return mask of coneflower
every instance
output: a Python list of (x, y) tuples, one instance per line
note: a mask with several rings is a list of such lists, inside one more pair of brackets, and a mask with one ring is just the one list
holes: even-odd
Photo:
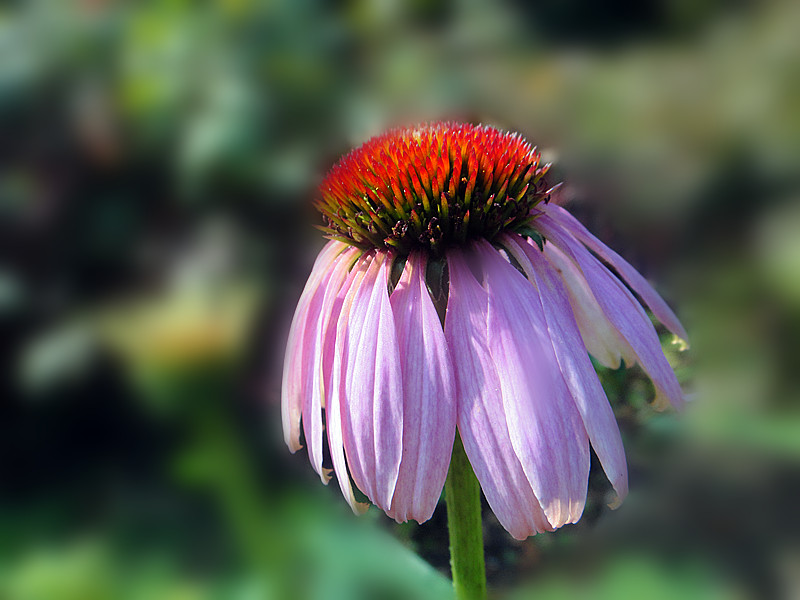
[(344, 496), (357, 513), (366, 507), (356, 500), (350, 477), (367, 498), (399, 522), (411, 519), (421, 522), (431, 518), (446, 480), (453, 450), (465, 454), (493, 511), (512, 536), (519, 539), (579, 520), (586, 500), (591, 444), (620, 499), (627, 494), (627, 467), (617, 423), (588, 355), (609, 367), (638, 363), (653, 381), (657, 395), (680, 407), (683, 396), (651, 322), (631, 288), (667, 328), (684, 340), (687, 335), (671, 310), (641, 275), (562, 208), (550, 202), (539, 152), (520, 136), (485, 126), (441, 123), (394, 130), (374, 138), (341, 159), (324, 180), (316, 206), (324, 216), (322, 229), (331, 240), (319, 255), (297, 307), (289, 337), (282, 391), (283, 427), (291, 451), (299, 450), (302, 426), (312, 465), (326, 483), (330, 475), (323, 467), (323, 429), (327, 430), (331, 460)]

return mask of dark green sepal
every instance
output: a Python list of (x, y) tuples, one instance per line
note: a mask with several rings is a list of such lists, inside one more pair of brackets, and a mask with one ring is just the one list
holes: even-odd
[(545, 239), (538, 231), (534, 229), (529, 225), (526, 225), (516, 230), (518, 234), (531, 239), (535, 242), (542, 252), (545, 240)]

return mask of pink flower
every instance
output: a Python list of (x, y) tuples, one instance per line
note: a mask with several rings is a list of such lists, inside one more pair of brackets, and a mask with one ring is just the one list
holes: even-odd
[(627, 494), (627, 468), (615, 418), (588, 355), (610, 367), (639, 363), (652, 379), (658, 396), (680, 407), (682, 391), (662, 351), (656, 331), (632, 289), (667, 328), (685, 340), (686, 334), (672, 311), (638, 272), (590, 233), (564, 209), (551, 203), (540, 181), (550, 165), (540, 165), (540, 154), (519, 136), (483, 126), (444, 123), (396, 130), (372, 139), (342, 159), (322, 182), (320, 208), (330, 241), (320, 253), (299, 302), (289, 336), (282, 392), (283, 427), (291, 451), (299, 450), (302, 426), (312, 465), (326, 484), (331, 475), (323, 466), (323, 432), (326, 428), (332, 464), (345, 497), (356, 513), (367, 507), (356, 500), (350, 477), (369, 500), (399, 522), (429, 520), (437, 504), (446, 476), (457, 429), (487, 500), (503, 526), (517, 539), (578, 521), (585, 505), (591, 445), (621, 500)]

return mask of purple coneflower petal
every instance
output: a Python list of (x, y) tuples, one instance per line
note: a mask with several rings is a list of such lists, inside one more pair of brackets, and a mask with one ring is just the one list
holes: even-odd
[(308, 356), (307, 348), (311, 341), (307, 325), (312, 302), (316, 298), (319, 303), (326, 287), (321, 283), (330, 275), (331, 264), (348, 246), (340, 242), (330, 241), (323, 249), (318, 256), (308, 280), (299, 300), (290, 328), (283, 374), (281, 399), (282, 407), (282, 422), (285, 441), (291, 452), (295, 452), (302, 447), (300, 440), (300, 427), (303, 399), (307, 391), (308, 378), (304, 377), (303, 359)]
[(498, 372), (503, 402), (513, 447), (549, 521), (555, 527), (577, 521), (581, 516), (586, 496), (590, 460), (587, 435), (554, 355), (541, 305), (534, 286), (487, 242), (478, 242), (477, 247), (486, 278), (485, 287), (489, 295), (487, 319), (489, 347)]
[(688, 335), (675, 314), (644, 277), (623, 258), (592, 234), (573, 216), (563, 208), (554, 204), (547, 204), (542, 210), (565, 230), (611, 265), (643, 300), (653, 313), (655, 317), (673, 333), (684, 341), (688, 341)]
[[(619, 368), (623, 359), (628, 366), (636, 364), (636, 356), (630, 346), (607, 318), (598, 304), (581, 270), (566, 254), (553, 244), (545, 242), (543, 255), (560, 277), (565, 286), (576, 322), (587, 349), (592, 356), (605, 366), (614, 369)], [(532, 245), (533, 241), (528, 241), (527, 245)]]
[[(393, 519), (426, 521), (433, 513), (447, 475), (456, 429), (488, 502), (503, 525), (518, 540), (580, 519), (586, 499), (591, 443), (621, 500), (627, 492), (626, 464), (618, 428), (589, 355), (611, 367), (638, 362), (652, 379), (658, 396), (680, 405), (682, 393), (639, 297), (668, 328), (685, 340), (686, 333), (674, 314), (642, 276), (564, 210), (546, 202), (552, 191), (540, 185), (550, 166), (541, 164), (541, 154), (520, 136), (484, 126), (442, 123), (393, 130), (370, 140), (337, 162), (322, 184), (315, 205), (323, 215), (322, 231), (333, 240), (321, 251), (301, 297), (291, 326), (282, 383), (283, 430), (287, 445), (295, 453), (304, 434), (311, 463), (326, 484), (330, 473), (323, 466), (325, 428), (333, 467), (344, 496), (356, 514), (367, 509), (356, 498), (356, 487)], [(427, 287), (428, 261), (444, 250), (449, 270), (449, 287), (443, 272), (441, 289), (448, 296), (444, 328), (440, 322), (442, 307)], [(529, 225), (540, 233), (539, 246), (515, 232)], [(404, 260), (402, 274), (391, 292), (392, 275)]]
[[(359, 450), (348, 423), (350, 408), (346, 383), (349, 377), (348, 362), (351, 351), (350, 346), (358, 343), (357, 332), (350, 329), (350, 322), (358, 296), (364, 296), (365, 278), (371, 267), (375, 267), (374, 253), (362, 257), (352, 271), (345, 285), (349, 287), (340, 312), (336, 338), (334, 359), (331, 376), (331, 387), (332, 393), (327, 410), (329, 421), (338, 419), (346, 466), (360, 490), (368, 495), (367, 482), (371, 480), (367, 475), (367, 469), (361, 465)], [(337, 469), (337, 476), (341, 484), (345, 473), (340, 474)], [(329, 443), (333, 452), (334, 445), (329, 431)], [(334, 409), (338, 406), (339, 410)]]
[(652, 324), (641, 306), (622, 282), (611, 273), (583, 246), (547, 215), (541, 215), (537, 220), (537, 226), (544, 236), (568, 255), (580, 268), (598, 303), (609, 320), (630, 345), (637, 357), (638, 361), (653, 382), (656, 389), (656, 402), (666, 399), (676, 408), (680, 408), (683, 404), (682, 392), (672, 369), (663, 353), (658, 337)]
[(310, 303), (305, 335), (310, 339), (310, 344), (304, 347), (304, 352), (301, 358), (301, 367), (305, 384), (302, 415), (303, 424), (310, 462), (326, 485), (330, 478), (329, 470), (323, 468), (323, 441), (322, 410), (325, 400), (325, 396), (331, 393), (325, 386), (329, 381), (330, 371), (328, 367), (327, 378), (323, 368), (323, 361), (330, 363), (333, 356), (336, 319), (333, 312), (341, 288), (359, 251), (351, 247), (335, 257), (331, 263), (329, 274), (321, 280), (319, 290), (325, 293), (313, 295)]
[(403, 431), (402, 458), (396, 487), (388, 515), (400, 522), (412, 519), (422, 523), (430, 518), (438, 502), (448, 470), (456, 428), (455, 388), (449, 354), (441, 324), (425, 283), (426, 257), (421, 253), (412, 253), (408, 258), (402, 276), (390, 299), (395, 318), (403, 385)]
[(447, 254), (449, 270), (449, 296), (444, 330), (452, 358), (458, 399), (457, 414), (458, 428), (466, 452), (488, 502), (501, 524), (518, 540), (540, 532), (554, 530), (544, 514), (512, 445), (503, 403), (496, 365), (490, 354), (487, 332), (488, 294), (472, 274), (461, 251), (452, 248)]
[(308, 308), (308, 312), (303, 335), (302, 350), (299, 362), (299, 370), (302, 381), (302, 424), (310, 462), (324, 483), (328, 484), (329, 476), (322, 468), (322, 435), (321, 406), (318, 387), (319, 379), (315, 365), (318, 354), (317, 342), (321, 336), (320, 331), (324, 317), (322, 310), (325, 295), (333, 275), (333, 269), (321, 279), (319, 287), (316, 293), (312, 295)]
[(326, 389), (330, 389), (330, 394), (326, 394), (327, 432), (331, 458), (341, 490), (348, 503), (356, 514), (364, 514), (369, 504), (357, 502), (350, 480), (347, 461), (345, 457), (342, 418), (342, 397), (344, 390), (344, 382), (346, 375), (343, 370), (350, 310), (354, 299), (369, 265), (370, 257), (362, 257), (350, 272), (339, 293), (341, 304), (337, 301), (334, 305), (334, 312), (331, 316), (331, 320), (337, 323), (330, 377), (330, 384)]
[(384, 510), (389, 510), (397, 480), (402, 451), (403, 403), (402, 375), (393, 313), (388, 294), (387, 284), (392, 258), (384, 253), (376, 253), (353, 300), (347, 323), (345, 352), (343, 412), (345, 449), (355, 482), (372, 502)]
[(557, 273), (544, 257), (539, 249), (528, 244), (517, 234), (508, 234), (502, 237), (502, 242), (522, 267), (529, 280), (535, 285), (547, 323), (547, 327), (555, 355), (562, 373), (580, 414), (590, 441), (600, 461), (620, 500), (627, 496), (627, 465), (623, 446), (615, 416), (586, 351), (571, 309), (567, 292)]

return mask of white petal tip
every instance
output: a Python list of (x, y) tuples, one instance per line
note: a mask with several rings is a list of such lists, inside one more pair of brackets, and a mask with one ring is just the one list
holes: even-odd
[(619, 370), (623, 365), (623, 360), (621, 356), (613, 356), (600, 358), (596, 356), (594, 357), (604, 366), (613, 370)]
[(569, 513), (565, 514), (561, 514), (565, 511), (562, 511), (560, 507), (555, 510), (544, 509), (545, 516), (548, 522), (551, 524), (552, 530), (558, 529), (570, 522), (570, 517)]
[(325, 468), (324, 467), (321, 471), (320, 476), (321, 480), (324, 485), (327, 485), (331, 479), (332, 478), (333, 470)]
[(673, 337), (671, 341), (672, 345), (677, 347), (677, 350), (681, 352), (688, 350), (690, 347), (688, 340), (677, 335), (673, 334)]
[(667, 396), (659, 391), (656, 395), (651, 404), (653, 409), (658, 412), (664, 412), (672, 406), (677, 410), (680, 410), (682, 407), (682, 402), (678, 403), (671, 403)]
[(554, 527), (548, 523), (542, 523), (538, 526), (534, 526), (533, 528), (522, 531), (509, 531), (509, 533), (515, 540), (523, 541), (532, 536), (545, 532), (554, 532), (559, 527)]
[(351, 506), (353, 512), (356, 516), (360, 516), (366, 513), (369, 508), (369, 503), (354, 502)]
[(574, 524), (578, 522), (582, 518), (585, 506), (585, 502), (579, 505), (574, 507), (571, 514), (572, 518), (569, 522), (570, 524)]
[(430, 513), (426, 513), (416, 516), (411, 513), (407, 513), (403, 515), (387, 513), (389, 517), (394, 519), (397, 523), (401, 524), (406, 522), (413, 521), (420, 525), (428, 521), (432, 517), (433, 513), (432, 510)]
[(609, 502), (608, 501), (607, 505), (611, 510), (615, 510), (619, 508), (622, 504), (624, 500), (626, 494), (615, 494), (614, 498)]

